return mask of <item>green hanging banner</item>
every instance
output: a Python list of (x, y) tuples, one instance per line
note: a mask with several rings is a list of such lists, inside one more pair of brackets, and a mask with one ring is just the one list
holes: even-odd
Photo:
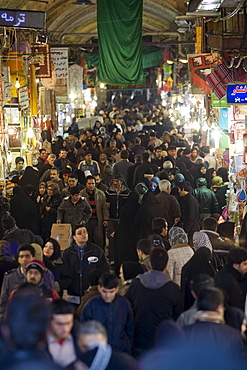
[(97, 18), (99, 49), (99, 81), (105, 83), (116, 85), (129, 85), (142, 84), (144, 81), (142, 59), (142, 18), (143, 0), (97, 0)]

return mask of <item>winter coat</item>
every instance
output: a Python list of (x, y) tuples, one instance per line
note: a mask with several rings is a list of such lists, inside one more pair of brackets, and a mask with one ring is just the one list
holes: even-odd
[(82, 196), (76, 204), (72, 203), (70, 197), (68, 197), (63, 199), (57, 211), (57, 220), (60, 220), (62, 224), (63, 223), (69, 223), (73, 226), (75, 226), (83, 222), (87, 223), (92, 215), (92, 211), (90, 206), (87, 200), (83, 197)]
[(17, 227), (14, 228), (4, 232), (3, 240), (7, 241), (11, 246), (11, 249), (17, 251), (18, 247), (23, 244), (30, 244), (35, 243), (40, 245), (41, 246), (43, 245), (43, 241), (41, 237), (38, 235), (36, 235), (31, 231), (27, 229), (20, 229)]
[(233, 267), (229, 265), (225, 265), (215, 276), (215, 285), (226, 293), (226, 302), (231, 306), (238, 307), (244, 311), (245, 300), (246, 292), (243, 288), (241, 284), (242, 279), (242, 275)]
[[(98, 220), (98, 227), (102, 227), (103, 221), (108, 221), (109, 219), (109, 211), (106, 205), (106, 197), (103, 191), (99, 190), (100, 189), (95, 188), (94, 192), (94, 196), (96, 208), (97, 222)], [(81, 191), (81, 195), (87, 199), (87, 200), (89, 204), (89, 196), (87, 192), (86, 188)]]
[(175, 196), (174, 196), (163, 191), (158, 194), (155, 197), (163, 207), (164, 213), (164, 217), (168, 223), (168, 227), (171, 228), (174, 224), (174, 219), (176, 218), (180, 218), (181, 216), (181, 211), (180, 206)]
[(197, 200), (200, 206), (200, 213), (207, 213), (211, 214), (220, 212), (219, 211), (219, 207), (217, 199), (215, 193), (209, 189), (204, 185), (205, 186), (198, 187), (200, 188), (193, 189), (192, 194)]
[(141, 239), (145, 238), (150, 234), (152, 234), (152, 220), (157, 217), (161, 217), (163, 218), (165, 217), (165, 213), (163, 207), (152, 193), (148, 191), (143, 197), (142, 200), (142, 204), (136, 216), (135, 222), (137, 227), (137, 242)]
[(197, 199), (190, 193), (188, 193), (188, 194), (178, 199), (181, 208), (182, 216), (183, 228), (187, 234), (193, 235), (194, 232), (200, 230), (199, 211), (199, 205)]
[(160, 271), (152, 270), (138, 276), (130, 285), (125, 296), (130, 302), (133, 308), (135, 329), (134, 336), (134, 348), (141, 348), (143, 351), (151, 348), (154, 342), (154, 337), (156, 329), (163, 320), (177, 319), (180, 313), (181, 307), (181, 297), (178, 285), (171, 281), (168, 275)]
[[(59, 206), (61, 203), (62, 199), (60, 194), (58, 194), (50, 197), (46, 194), (43, 200), (40, 212), (41, 212), (42, 226), (42, 235), (45, 241), (48, 237), (49, 238), (53, 222), (54, 223), (56, 223), (57, 217), (57, 210)], [(46, 207), (50, 207), (49, 211), (46, 210)]]
[(68, 266), (66, 261), (61, 257), (57, 259), (52, 261), (48, 258), (45, 255), (43, 258), (46, 268), (50, 270), (54, 276), (55, 284), (57, 292), (62, 294), (62, 291), (67, 289), (70, 284), (71, 284), (72, 280)]
[[(91, 271), (97, 268), (101, 268), (104, 272), (108, 272), (109, 268), (105, 256), (104, 251), (99, 247), (93, 243), (87, 242), (86, 246), (83, 248), (84, 250), (81, 273), (80, 272), (80, 263), (79, 256), (77, 250), (74, 245), (68, 248), (64, 251), (63, 256), (68, 265), (72, 280), (71, 284), (67, 289), (68, 294), (73, 296), (77, 296), (79, 297), (84, 295), (89, 286), (89, 275)], [(91, 262), (89, 257), (96, 257), (97, 262)]]
[(99, 295), (88, 302), (85, 306), (82, 311), (81, 322), (83, 322), (91, 320), (95, 320), (101, 323), (105, 327), (107, 332), (108, 342), (112, 347), (114, 349), (123, 352), (131, 353), (131, 349), (133, 344), (133, 333), (134, 329), (133, 322), (133, 313), (130, 304), (126, 298), (117, 294), (115, 298), (111, 303), (106, 303)]
[(130, 191), (126, 186), (122, 185), (120, 192), (117, 192), (114, 186), (112, 185), (106, 192), (106, 203), (110, 203), (109, 214), (109, 218), (113, 220), (118, 220), (120, 216), (120, 213), (121, 209), (126, 203), (127, 198), (130, 192)]
[(194, 254), (193, 250), (188, 244), (184, 243), (178, 243), (170, 248), (168, 252), (168, 257), (167, 272), (168, 272), (171, 279), (173, 281), (180, 286), (181, 279), (181, 275), (182, 267), (192, 258)]

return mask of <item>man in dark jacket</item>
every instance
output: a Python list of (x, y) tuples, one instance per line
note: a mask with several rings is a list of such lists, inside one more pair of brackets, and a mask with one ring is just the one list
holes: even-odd
[(103, 367), (108, 370), (135, 370), (137, 367), (136, 361), (128, 354), (113, 350), (108, 342), (107, 333), (105, 327), (99, 322), (93, 320), (82, 323), (79, 328), (78, 344), (80, 349), (83, 354), (80, 356), (80, 360), (84, 363), (90, 368), (93, 368), (99, 364)]
[(177, 319), (180, 313), (181, 307), (181, 297), (178, 285), (171, 281), (169, 277), (165, 272), (168, 260), (168, 256), (167, 251), (163, 248), (154, 248), (150, 255), (150, 262), (152, 270), (138, 276), (130, 285), (125, 296), (130, 302), (132, 306), (134, 314), (134, 344), (133, 353), (136, 358), (144, 352), (151, 348), (153, 344), (155, 332), (160, 323), (164, 320)]
[(197, 200), (191, 193), (192, 188), (191, 187), (190, 183), (186, 181), (179, 183), (178, 188), (179, 198), (178, 200), (181, 208), (183, 227), (188, 236), (190, 246), (192, 242), (193, 233), (200, 230), (199, 211), (199, 205)]
[(200, 221), (202, 222), (204, 218), (209, 217), (214, 213), (218, 213), (219, 211), (219, 207), (218, 202), (216, 196), (214, 192), (207, 188), (207, 180), (204, 178), (199, 178), (196, 180), (196, 184), (197, 188), (192, 190), (192, 194), (197, 200), (200, 206)]
[(130, 354), (133, 342), (133, 315), (131, 307), (128, 301), (125, 297), (118, 295), (119, 281), (117, 277), (113, 274), (105, 273), (100, 278), (98, 288), (100, 295), (90, 300), (83, 309), (81, 319), (81, 323), (90, 320), (94, 320), (98, 321), (104, 325), (107, 331), (109, 344), (116, 350), (122, 351)]
[(81, 225), (77, 225), (73, 230), (73, 237), (74, 241), (73, 245), (65, 250), (63, 256), (67, 263), (72, 277), (73, 279), (71, 285), (67, 288), (68, 296), (68, 301), (75, 304), (80, 305), (80, 299), (88, 288), (89, 286), (89, 273), (93, 270), (97, 268), (101, 268), (105, 273), (109, 270), (108, 266), (103, 250), (95, 244), (88, 242), (88, 233), (86, 228)]
[(224, 323), (224, 296), (221, 290), (216, 288), (211, 287), (211, 288), (202, 289), (199, 293), (197, 303), (197, 319), (196, 323), (185, 327), (184, 330), (186, 343), (191, 346), (198, 345), (200, 344), (206, 347), (209, 352), (210, 353), (215, 347), (233, 353), (237, 358), (243, 355), (243, 344), (240, 331), (233, 328), (225, 324)]
[[(0, 298), (0, 320), (3, 320), (4, 315), (8, 299), (12, 291), (18, 288), (22, 283), (26, 282), (26, 268), (29, 262), (35, 258), (35, 250), (32, 245), (27, 244), (23, 244), (18, 250), (17, 259), (20, 267), (11, 270), (5, 273), (2, 286)], [(47, 286), (51, 288), (55, 288), (54, 278), (52, 273), (49, 270), (45, 269), (43, 279)]]
[(158, 201), (160, 202), (163, 207), (164, 211), (164, 217), (168, 223), (168, 227), (169, 229), (180, 220), (181, 216), (181, 211), (180, 206), (175, 196), (174, 196), (170, 194), (171, 190), (171, 183), (167, 180), (161, 180), (158, 185), (159, 187), (160, 193), (155, 196)]
[(145, 152), (142, 155), (142, 159), (143, 163), (139, 166), (136, 169), (134, 175), (134, 187), (137, 183), (141, 182), (147, 169), (152, 169), (154, 174), (156, 174), (158, 171), (158, 167), (156, 164), (152, 163), (151, 164), (151, 160), (149, 157), (149, 153)]
[(118, 224), (122, 207), (126, 204), (126, 201), (130, 191), (127, 187), (124, 179), (121, 173), (118, 173), (113, 176), (113, 184), (109, 188), (106, 193), (106, 201), (109, 208), (109, 224), (107, 232), (107, 235), (109, 239), (109, 256), (110, 262), (114, 262), (114, 237)]
[(242, 284), (243, 277), (247, 272), (247, 251), (243, 248), (234, 247), (229, 251), (228, 258), (228, 263), (216, 274), (215, 279), (215, 285), (221, 289), (226, 293), (226, 302), (231, 306), (237, 307), (244, 310), (245, 299), (246, 295), (246, 290)]
[(63, 198), (62, 202), (58, 208), (57, 213), (57, 223), (70, 223), (73, 227), (81, 223), (81, 224), (85, 225), (89, 220), (92, 215), (92, 211), (90, 206), (88, 202), (85, 197), (81, 197), (79, 187), (75, 186), (70, 189), (70, 197)]
[(176, 163), (178, 167), (179, 163), (183, 162), (186, 166), (186, 167), (189, 171), (193, 166), (193, 164), (190, 159), (191, 151), (191, 149), (187, 148), (183, 151), (183, 152), (182, 156), (178, 158), (176, 162)]
[(19, 229), (16, 225), (15, 219), (10, 215), (9, 214), (5, 214), (2, 218), (1, 222), (4, 231), (3, 240), (8, 242), (10, 244), (12, 251), (16, 252), (20, 245), (25, 244), (29, 244), (36, 243), (42, 246), (43, 242), (42, 238), (38, 235), (36, 235), (31, 231), (27, 229)]

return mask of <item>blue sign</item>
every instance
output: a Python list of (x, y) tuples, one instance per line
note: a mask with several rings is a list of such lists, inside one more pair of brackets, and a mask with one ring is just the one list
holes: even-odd
[(38, 29), (45, 29), (46, 23), (46, 13), (41, 11), (31, 11), (11, 9), (0, 9), (0, 26), (5, 27), (29, 28)]
[(226, 92), (227, 99), (227, 103), (230, 104), (247, 104), (247, 84), (229, 84), (227, 87), (227, 94)]

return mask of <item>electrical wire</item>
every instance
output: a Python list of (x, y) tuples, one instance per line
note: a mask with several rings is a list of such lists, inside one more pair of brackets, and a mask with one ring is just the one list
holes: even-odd
[(233, 17), (243, 6), (246, 0), (240, 0), (240, 1), (237, 7), (229, 14), (224, 17), (212, 18), (210, 18), (204, 21), (206, 23), (211, 21), (215, 22), (228, 20), (229, 19)]

